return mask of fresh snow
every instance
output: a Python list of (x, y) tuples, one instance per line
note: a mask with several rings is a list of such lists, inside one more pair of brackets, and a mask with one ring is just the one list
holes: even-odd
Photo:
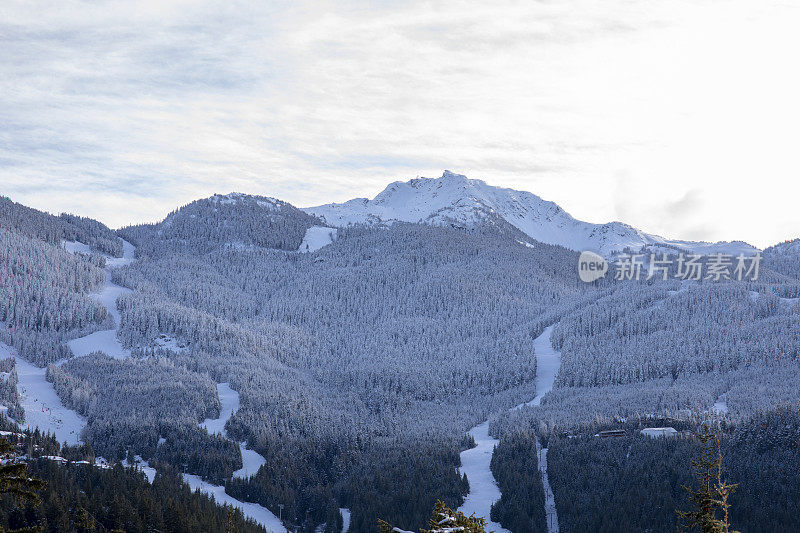
[[(489, 420), (471, 429), (469, 433), (476, 442), (476, 446), (460, 454), (461, 462), (460, 474), (466, 474), (470, 487), (470, 492), (459, 510), (468, 516), (472, 514), (487, 519), (487, 529), (500, 533), (508, 531), (498, 524), (489, 520), (491, 505), (500, 499), (501, 494), (490, 468), (490, 462), (495, 446), (499, 444), (499, 440), (489, 436)], [(551, 390), (560, 366), (560, 353), (554, 350), (551, 343), (551, 336), (554, 325), (550, 325), (534, 341), (534, 350), (537, 362), (536, 395), (531, 401), (518, 405), (512, 409), (519, 409), (525, 406), (538, 406), (545, 394)], [(552, 491), (549, 492), (552, 503), (552, 509), (545, 507), (548, 514), (548, 532), (558, 533), (558, 525)], [(539, 465), (546, 494), (549, 489), (549, 482), (547, 478), (546, 448), (541, 456)], [(550, 528), (552, 523), (556, 529)], [(541, 461), (544, 460), (544, 468)], [(537, 450), (539, 445), (537, 440)]]
[[(218, 395), (221, 403), (220, 416), (215, 419), (207, 419), (199, 425), (211, 434), (219, 434), (226, 438), (229, 438), (224, 426), (234, 413), (239, 409), (240, 401), (238, 392), (232, 389), (228, 383), (221, 383), (217, 385)], [(256, 474), (261, 466), (266, 464), (266, 460), (259, 454), (253, 450), (247, 448), (245, 442), (238, 443), (242, 458), (243, 467), (233, 473), (233, 477), (245, 479)]]
[(538, 440), (536, 444), (538, 456), (538, 465), (542, 480), (545, 497), (545, 514), (548, 533), (558, 533), (559, 529), (557, 513), (555, 503), (554, 494), (549, 483), (547, 461), (548, 448), (542, 448)]
[(350, 525), (351, 517), (351, 511), (347, 508), (341, 508), (339, 509), (343, 519), (342, 530), (341, 528), (341, 533), (347, 533), (349, 529)]
[[(20, 395), (21, 404), (25, 411), (25, 423), (21, 426), (30, 429), (38, 428), (44, 432), (54, 433), (58, 441), (74, 445), (80, 442), (80, 434), (87, 421), (75, 412), (65, 407), (56, 393), (51, 383), (45, 379), (46, 369), (37, 367), (21, 357), (17, 356), (15, 362), (18, 378), (18, 391)], [(123, 258), (106, 258), (106, 284), (101, 291), (93, 296), (106, 307), (118, 326), (120, 317), (116, 307), (116, 297), (126, 290), (110, 282), (112, 268), (133, 262), (134, 247), (123, 239)], [(76, 357), (101, 350), (116, 358), (126, 354), (116, 337), (116, 329), (92, 333), (68, 343)], [(63, 242), (64, 248), (71, 252), (89, 253), (88, 245), (77, 242)], [(0, 343), (0, 357), (13, 354), (12, 348)], [(64, 360), (55, 363), (61, 364)]]
[[(115, 325), (114, 329), (99, 331), (83, 337), (69, 341), (68, 345), (76, 357), (84, 356), (97, 351), (101, 351), (116, 359), (123, 359), (130, 356), (130, 350), (124, 348), (118, 339), (117, 334), (121, 321), (121, 316), (117, 308), (116, 301), (119, 296), (131, 292), (130, 289), (119, 286), (111, 281), (111, 269), (128, 264), (134, 259), (134, 247), (128, 242), (123, 240), (123, 258), (106, 257), (106, 266), (105, 270), (106, 278), (105, 285), (101, 291), (92, 295), (99, 303), (105, 306)], [(73, 246), (77, 243), (65, 243), (65, 247), (69, 250), (68, 244)]]
[(320, 226), (313, 226), (307, 229), (303, 240), (298, 250), (299, 252), (306, 253), (314, 252), (336, 240), (339, 231), (335, 228)]
[(266, 508), (254, 503), (240, 501), (227, 494), (223, 486), (214, 485), (204, 481), (198, 475), (183, 474), (183, 479), (190, 487), (194, 491), (198, 490), (203, 493), (213, 497), (218, 505), (226, 504), (241, 510), (245, 516), (254, 520), (265, 528), (268, 532), (275, 533), (281, 533), (287, 530), (274, 514)]
[(18, 376), (18, 391), (20, 395), (20, 402), (25, 411), (25, 421), (22, 427), (33, 430), (38, 427), (41, 431), (55, 434), (57, 440), (72, 445), (77, 445), (80, 441), (79, 436), (87, 421), (75, 412), (65, 407), (56, 393), (51, 383), (45, 379), (46, 369), (37, 367), (26, 360), (16, 355), (12, 348), (0, 342), (0, 358), (15, 355), (15, 365)]
[(577, 251), (591, 250), (604, 256), (610, 256), (628, 247), (636, 251), (646, 246), (659, 251), (676, 248), (701, 254), (720, 253), (751, 255), (756, 252), (755, 248), (743, 242), (722, 242), (714, 243), (672, 240), (646, 233), (621, 222), (597, 224), (576, 220), (558, 205), (527, 192), (491, 186), (480, 180), (445, 171), (439, 179), (418, 178), (405, 182), (394, 182), (373, 199), (359, 198), (340, 204), (329, 204), (304, 209), (332, 226), (343, 227), (353, 224), (375, 224), (401, 222), (474, 225), (481, 222), (496, 223), (505, 221), (537, 241), (559, 245)]
[(460, 454), (461, 462), (460, 475), (466, 474), (470, 487), (470, 491), (459, 510), (468, 516), (473, 514), (487, 519), (487, 530), (499, 533), (510, 533), (497, 523), (490, 521), (490, 510), (493, 503), (500, 499), (501, 493), (497, 485), (490, 468), (490, 462), (495, 447), (500, 441), (489, 435), (489, 420), (471, 429), (469, 433), (475, 441), (476, 446), (465, 451)]

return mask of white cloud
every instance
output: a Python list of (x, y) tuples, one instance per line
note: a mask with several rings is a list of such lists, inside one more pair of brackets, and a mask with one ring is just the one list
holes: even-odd
[(71, 210), (116, 225), (159, 218), (175, 207), (203, 195), (234, 190), (273, 195), (301, 206), (376, 194), (391, 180), (438, 174), (446, 167), (498, 184), (532, 191), (557, 202), (577, 217), (596, 222), (619, 218), (648, 231), (681, 238), (744, 239), (762, 246), (800, 234), (800, 213), (793, 205), (800, 191), (794, 132), (800, 120), (800, 76), (791, 61), (800, 44), (800, 11), (789, 3), (709, 0), (649, 2), (572, 0), (565, 2), (477, 2), (347, 3), (92, 3), (65, 1), (57, 4), (3, 3), (0, 29), (0, 194), (52, 211)]

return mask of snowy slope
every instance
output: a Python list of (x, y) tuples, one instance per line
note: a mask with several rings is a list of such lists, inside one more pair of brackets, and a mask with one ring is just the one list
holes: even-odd
[(218, 505), (229, 505), (237, 509), (240, 509), (245, 516), (254, 520), (263, 526), (270, 533), (280, 533), (286, 531), (286, 529), (277, 517), (266, 508), (254, 503), (240, 501), (225, 493), (225, 487), (211, 484), (202, 480), (199, 476), (187, 474), (183, 474), (183, 479), (193, 491), (198, 490), (203, 493), (213, 497)]
[(550, 325), (533, 341), (537, 364), (536, 381), (536, 395), (531, 401), (518, 405), (513, 409), (519, 409), (525, 406), (538, 406), (545, 395), (553, 389), (554, 382), (560, 368), (561, 360), (561, 354), (552, 347), (551, 336), (554, 325)]
[(576, 220), (556, 204), (542, 199), (532, 193), (491, 186), (482, 181), (446, 171), (437, 179), (420, 178), (390, 184), (386, 189), (373, 199), (358, 198), (342, 204), (329, 204), (304, 209), (307, 213), (315, 215), (331, 226), (342, 227), (352, 224), (375, 224), (401, 222), (470, 225), (505, 221), (536, 240), (550, 244), (557, 244), (576, 251), (590, 250), (607, 256), (626, 247), (638, 250), (644, 246), (669, 246), (705, 253), (719, 252), (736, 254), (753, 252), (754, 248), (742, 242), (724, 243), (712, 243), (672, 240), (645, 233), (622, 222), (595, 224)]
[[(130, 356), (130, 350), (124, 348), (116, 335), (121, 322), (121, 316), (117, 308), (116, 301), (120, 295), (131, 292), (131, 290), (111, 282), (111, 269), (129, 264), (134, 260), (134, 246), (123, 240), (123, 258), (106, 257), (105, 284), (100, 292), (92, 295), (97, 300), (105, 306), (108, 312), (114, 319), (115, 328), (96, 332), (86, 336), (69, 341), (68, 345), (76, 357), (84, 356), (97, 351), (101, 351), (116, 359), (123, 359)], [(81, 251), (76, 245), (81, 243), (68, 243), (64, 243), (65, 249)]]
[(25, 423), (21, 426), (32, 430), (38, 427), (42, 431), (54, 433), (59, 442), (66, 442), (71, 445), (78, 445), (80, 432), (86, 426), (86, 420), (75, 412), (65, 407), (56, 393), (51, 383), (45, 379), (46, 368), (39, 368), (18, 356), (12, 348), (0, 342), (0, 359), (15, 355), (15, 365), (19, 380), (17, 386), (20, 396), (21, 404), (25, 411)]
[[(490, 468), (491, 458), (495, 447), (500, 442), (489, 434), (489, 420), (471, 429), (469, 433), (476, 442), (476, 446), (461, 453), (461, 463), (460, 474), (466, 474), (471, 489), (459, 510), (468, 515), (474, 514), (488, 519), (492, 504), (501, 498), (501, 494)], [(545, 395), (552, 390), (560, 366), (561, 354), (553, 349), (551, 342), (551, 334), (554, 326), (550, 325), (533, 341), (537, 364), (536, 387), (536, 395), (531, 401), (518, 405), (512, 409), (520, 409), (526, 406), (538, 406)], [(547, 498), (548, 532), (558, 533), (558, 525), (553, 497), (547, 477), (546, 450), (540, 456), (540, 465)], [(489, 521), (486, 529), (500, 533), (508, 532), (499, 524)]]
[(487, 530), (493, 531), (497, 533), (510, 533), (499, 524), (489, 520), (491, 505), (501, 498), (501, 494), (490, 468), (491, 459), (495, 446), (499, 444), (499, 440), (489, 436), (489, 422), (487, 421), (469, 430), (469, 434), (473, 437), (476, 446), (461, 453), (461, 467), (459, 471), (461, 475), (466, 474), (471, 490), (458, 510), (468, 516), (472, 515), (487, 518)]
[[(240, 404), (239, 393), (231, 388), (228, 383), (218, 383), (217, 388), (221, 406), (219, 418), (213, 419), (207, 419), (199, 425), (211, 434), (220, 434), (225, 437), (229, 438), (225, 429), (225, 425), (230, 418), (239, 408)], [(238, 442), (242, 458), (243, 466), (242, 468), (233, 472), (233, 477), (245, 479), (256, 474), (261, 466), (266, 464), (266, 460), (257, 452), (246, 447), (246, 442)]]
[(312, 226), (306, 230), (306, 233), (298, 251), (302, 253), (310, 253), (318, 250), (336, 240), (339, 231), (335, 228), (320, 226)]
[[(199, 476), (184, 474), (182, 479), (194, 490), (198, 490), (213, 497), (219, 505), (227, 504), (241, 510), (245, 516), (252, 518), (271, 532), (280, 532), (285, 530), (280, 521), (273, 513), (263, 506), (253, 503), (239, 501), (226, 493), (224, 486), (217, 486), (204, 481)], [(228, 383), (218, 383), (217, 388), (221, 406), (219, 418), (213, 419), (206, 419), (199, 425), (211, 434), (220, 434), (228, 439), (225, 425), (234, 413), (239, 409), (240, 403), (239, 393), (231, 388)], [(262, 465), (266, 463), (265, 459), (253, 450), (247, 449), (244, 442), (240, 442), (239, 446), (242, 454), (243, 468), (234, 472), (233, 476), (239, 478), (246, 478), (255, 474)]]
[[(25, 411), (25, 427), (54, 433), (59, 441), (74, 445), (78, 444), (80, 432), (86, 425), (86, 420), (75, 412), (65, 407), (56, 393), (52, 384), (45, 379), (46, 369), (37, 367), (21, 357), (16, 357), (15, 365), (18, 375), (18, 391), (21, 397), (21, 404)], [(75, 356), (80, 356), (97, 351), (103, 351), (112, 356), (120, 358), (129, 355), (129, 351), (123, 349), (116, 335), (116, 329), (101, 331), (73, 340), (68, 343)], [(93, 296), (106, 307), (118, 326), (121, 321), (116, 305), (116, 297), (128, 290), (112, 283), (110, 269), (130, 263), (134, 256), (134, 246), (123, 240), (123, 258), (107, 258), (106, 271), (106, 283), (102, 290)], [(68, 251), (75, 252), (88, 253), (88, 246), (74, 242), (65, 242), (64, 246)], [(11, 348), (0, 343), (0, 359), (13, 353)], [(54, 364), (61, 364), (66, 360), (61, 360)]]

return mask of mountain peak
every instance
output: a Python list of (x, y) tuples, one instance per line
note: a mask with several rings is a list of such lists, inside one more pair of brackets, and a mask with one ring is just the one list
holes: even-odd
[(214, 194), (206, 200), (214, 204), (222, 204), (253, 203), (269, 209), (275, 209), (287, 204), (275, 198), (236, 192), (232, 192), (227, 194)]
[(304, 209), (307, 213), (315, 215), (331, 226), (342, 227), (354, 224), (391, 224), (397, 222), (408, 222), (441, 225), (456, 223), (468, 227), (480, 224), (495, 224), (501, 219), (534, 239), (544, 243), (560, 245), (578, 251), (589, 250), (608, 256), (627, 248), (637, 250), (647, 247), (661, 247), (709, 253), (720, 251), (727, 253), (748, 253), (756, 250), (745, 243), (710, 243), (670, 240), (646, 233), (629, 225), (619, 222), (596, 224), (576, 220), (559, 206), (529, 192), (492, 186), (483, 181), (445, 170), (439, 178), (418, 177), (405, 182), (397, 181), (392, 183), (372, 200), (359, 199), (340, 204), (329, 204)]

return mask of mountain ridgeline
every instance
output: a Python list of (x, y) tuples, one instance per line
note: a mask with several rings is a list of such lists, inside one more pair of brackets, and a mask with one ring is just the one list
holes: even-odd
[[(473, 445), (466, 431), (487, 419), (500, 444), (490, 465), (503, 493), (491, 515), (512, 532), (545, 531), (544, 494), (535, 457), (536, 443), (552, 443), (551, 481), (565, 532), (610, 523), (628, 524), (622, 530), (674, 531), (674, 514), (652, 513), (653, 519), (609, 508), (608, 501), (636, 506), (637, 498), (613, 497), (613, 482), (577, 487), (574, 469), (598, 456), (618, 471), (598, 474), (638, 487), (635, 469), (619, 470), (621, 446), (602, 444), (591, 436), (601, 429), (624, 427), (629, 433), (660, 421), (693, 428), (722, 401), (726, 414), (716, 415), (733, 451), (767, 464), (763, 472), (752, 472), (737, 458), (737, 477), (764, 489), (763, 498), (782, 499), (780, 484), (769, 482), (783, 457), (787, 468), (800, 468), (796, 455), (781, 445), (768, 454), (750, 428), (779, 433), (777, 420), (795, 420), (800, 377), (800, 250), (794, 241), (764, 250), (759, 280), (683, 283), (675, 279), (584, 283), (577, 277), (578, 252), (587, 249), (610, 255), (623, 251), (756, 253), (745, 243), (703, 243), (664, 239), (620, 223), (597, 225), (577, 221), (559, 207), (530, 193), (498, 188), (446, 171), (442, 178), (393, 183), (376, 198), (302, 209), (272, 198), (234, 193), (197, 200), (171, 213), (161, 222), (111, 230), (98, 222), (70, 215), (52, 216), (0, 198), (0, 340), (46, 372), (48, 382), (63, 404), (86, 421), (80, 437), (97, 455), (115, 463), (137, 456), (173, 479), (179, 471), (223, 487), (228, 496), (268, 508), (294, 530), (340, 532), (348, 508), (350, 532), (374, 531), (379, 517), (406, 530), (423, 527), (437, 499), (456, 509), (470, 490), (470, 480), (459, 473), (459, 453)], [(666, 508), (675, 500), (690, 444), (664, 447), (642, 439), (625, 441), (636, 457), (647, 457), (669, 480), (658, 496)], [(534, 339), (553, 324), (551, 341), (562, 357), (554, 388), (539, 405), (507, 410), (536, 396), (537, 365)], [(121, 360), (100, 352), (73, 358), (68, 341), (112, 327), (131, 356)], [(25, 421), (22, 398), (35, 393), (18, 387), (14, 359), (0, 360), (0, 399), (17, 422)], [(122, 255), (123, 239), (135, 246), (136, 261), (111, 269), (111, 281), (126, 288), (115, 301), (118, 323), (93, 295), (106, 284), (106, 262)], [(220, 434), (209, 434), (199, 423), (222, 416), (217, 383), (237, 392), (240, 403)], [(234, 475), (244, 465), (240, 445), (265, 459), (253, 476)], [(321, 227), (334, 228), (324, 246), (304, 247), (310, 234)], [(756, 492), (745, 490), (737, 505), (749, 510)], [(750, 531), (759, 531), (759, 521), (734, 513)], [(769, 526), (793, 525), (783, 514)], [(202, 510), (217, 525), (220, 514)], [(571, 502), (580, 493), (580, 514)]]

